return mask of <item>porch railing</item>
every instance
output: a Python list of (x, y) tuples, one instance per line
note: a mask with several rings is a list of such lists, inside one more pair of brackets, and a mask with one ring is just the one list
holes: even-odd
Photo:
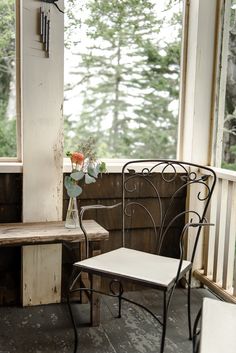
[(215, 227), (209, 227), (204, 236), (203, 253), (203, 264), (201, 269), (195, 270), (194, 275), (198, 280), (207, 286), (218, 295), (227, 301), (236, 303), (236, 174), (235, 172), (214, 168), (217, 175), (217, 181), (216, 188), (213, 194), (207, 218), (210, 222), (215, 224)]

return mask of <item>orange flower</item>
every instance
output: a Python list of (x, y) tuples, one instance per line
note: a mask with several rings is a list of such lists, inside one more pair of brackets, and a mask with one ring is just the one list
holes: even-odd
[(72, 153), (70, 158), (71, 158), (72, 163), (81, 164), (79, 165), (83, 164), (84, 159), (84, 155), (82, 153), (78, 152), (74, 152)]

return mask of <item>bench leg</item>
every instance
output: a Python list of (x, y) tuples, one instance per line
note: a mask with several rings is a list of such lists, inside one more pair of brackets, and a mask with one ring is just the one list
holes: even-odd
[(22, 246), (22, 269), (21, 280), (22, 282), (21, 287), (22, 305), (24, 306), (45, 304), (54, 303), (59, 303), (61, 300), (61, 274), (62, 252), (62, 244), (46, 244), (44, 245), (30, 245)]

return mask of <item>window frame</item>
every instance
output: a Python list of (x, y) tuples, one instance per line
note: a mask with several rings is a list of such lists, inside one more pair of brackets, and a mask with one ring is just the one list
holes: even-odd
[[(183, 150), (183, 145), (182, 138), (183, 140), (182, 128), (182, 124), (184, 112), (184, 103), (183, 103), (186, 91), (186, 86), (185, 84), (187, 71), (186, 66), (187, 68), (187, 48), (189, 20), (189, 9), (191, 0), (183, 0), (182, 9), (182, 33), (180, 53), (180, 63), (179, 86), (179, 99), (178, 116), (177, 118), (178, 122), (177, 131), (176, 129), (177, 134), (176, 155), (175, 159), (179, 159)], [(122, 166), (128, 161), (135, 159), (134, 158), (130, 159), (126, 157), (124, 158), (108, 158), (110, 157), (105, 158), (99, 158), (106, 162), (108, 172), (122, 172)], [(69, 163), (69, 160), (66, 156), (63, 159), (63, 171), (66, 172), (70, 169), (68, 167)], [(135, 158), (139, 160), (141, 158)]]
[[(15, 58), (16, 80), (16, 100), (15, 104), (16, 108), (16, 157), (0, 157), (0, 171), (5, 170), (5, 168), (9, 169), (9, 167), (7, 167), (8, 163), (13, 163), (12, 167), (17, 165), (17, 170), (21, 164), (22, 160), (22, 148), (21, 127), (22, 123), (21, 114), (21, 43), (21, 17), (20, 0), (15, 0)], [(11, 170), (15, 168), (10, 168)]]
[(211, 163), (214, 167), (219, 168), (226, 171), (230, 171), (230, 169), (225, 169), (221, 167), (223, 159), (223, 139), (224, 129), (225, 107), (226, 86), (227, 80), (228, 59), (229, 47), (228, 49), (229, 41), (230, 15), (231, 15), (231, 0), (220, 0), (219, 11), (217, 34), (217, 46), (218, 44), (216, 55), (217, 60), (215, 70), (215, 98), (213, 110), (214, 120), (214, 128), (212, 148), (212, 159)]

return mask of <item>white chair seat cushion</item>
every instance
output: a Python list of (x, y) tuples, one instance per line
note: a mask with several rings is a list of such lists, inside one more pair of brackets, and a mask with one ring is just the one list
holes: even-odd
[(202, 315), (201, 334), (200, 349), (200, 353), (221, 353), (225, 352), (230, 353), (236, 353), (236, 305), (231, 303), (224, 302), (217, 300), (209, 298), (204, 298), (203, 305)]
[[(129, 279), (137, 280), (146, 283), (168, 288), (172, 286), (176, 275), (179, 263), (179, 260), (177, 259), (151, 254), (144, 252), (126, 248), (121, 248), (75, 263), (75, 266), (77, 266), (84, 270), (89, 270), (96, 273), (101, 272), (105, 274), (110, 274), (115, 275)], [(181, 276), (187, 272), (191, 267), (191, 262), (187, 261), (183, 261), (181, 269)]]

